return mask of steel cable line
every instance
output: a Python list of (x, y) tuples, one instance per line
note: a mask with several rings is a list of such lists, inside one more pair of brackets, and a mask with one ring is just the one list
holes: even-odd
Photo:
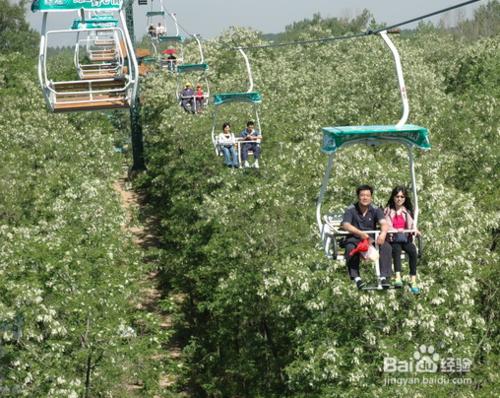
[(357, 38), (377, 34), (385, 30), (389, 31), (401, 26), (414, 22), (458, 8), (477, 2), (482, 0), (470, 0), (443, 9), (401, 22), (382, 28), (375, 30), (371, 30), (361, 33), (348, 35), (328, 37), (316, 39), (294, 41), (272, 44), (252, 46), (235, 46), (237, 47), (223, 46), (226, 48), (230, 48), (233, 50), (237, 50), (241, 49), (246, 50), (258, 49), (283, 47), (297, 45), (304, 45), (349, 39)]
[[(197, 36), (197, 34), (193, 34), (191, 33), (177, 21), (177, 24), (185, 34), (192, 37)], [(165, 8), (165, 10), (169, 15), (173, 15), (172, 14), (169, 10)]]

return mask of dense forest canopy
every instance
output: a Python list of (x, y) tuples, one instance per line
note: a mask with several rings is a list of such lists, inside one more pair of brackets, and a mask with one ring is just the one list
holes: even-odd
[[(211, 109), (193, 117), (183, 112), (175, 97), (175, 76), (156, 70), (141, 79), (141, 98), (147, 169), (132, 182), (144, 201), (131, 222), (140, 223), (145, 217), (154, 218), (158, 247), (148, 250), (137, 248), (124, 226), (129, 221), (113, 187), (131, 156), (113, 152), (113, 147), (123, 147), (129, 140), (128, 112), (48, 114), (35, 75), (37, 34), (27, 28), (23, 8), (4, 1), (0, 12), (0, 42), (0, 190), (0, 395), (16, 397), (155, 397), (328, 397), (433, 396), (492, 397), (499, 390), (498, 353), (500, 197), (498, 189), (500, 141), (499, 118), (500, 74), (499, 1), (491, 1), (479, 7), (471, 20), (463, 20), (454, 27), (424, 23), (394, 39), (402, 58), (411, 110), (409, 122), (429, 128), (432, 148), (429, 152), (416, 151), (416, 167), (421, 211), (419, 227), (426, 243), (418, 268), (421, 294), (415, 297), (408, 290), (359, 293), (346, 275), (344, 262), (329, 260), (322, 253), (315, 223), (315, 205), (327, 158), (320, 151), (322, 126), (396, 123), (402, 110), (391, 55), (378, 36), (349, 41), (249, 51), (256, 89), (263, 93), (261, 169), (237, 170), (222, 167), (222, 160), (214, 154), (210, 139)], [(290, 24), (283, 33), (273, 37), (248, 29), (232, 28), (204, 45), (212, 92), (246, 90), (246, 70), (241, 57), (231, 46), (323, 37), (361, 31), (378, 25), (367, 10), (352, 19), (312, 17)], [(339, 152), (325, 205), (330, 211), (341, 211), (355, 199), (355, 186), (368, 182), (375, 185), (375, 203), (384, 206), (394, 185), (409, 183), (405, 150), (394, 144), (376, 148), (355, 146)], [(384, 357), (408, 361), (432, 346), (440, 361), (447, 358), (471, 360), (471, 368), (424, 375), (441, 378), (439, 383), (388, 383), (386, 379), (423, 380), (418, 371), (384, 373)], [(155, 316), (138, 308), (141, 281), (152, 268), (160, 270), (163, 311), (173, 316), (174, 326), (166, 333)], [(218, 121), (230, 121), (236, 134), (253, 115), (248, 106), (232, 105), (220, 109)], [(54, 51), (51, 67), (61, 78), (74, 74), (71, 51)], [(173, 339), (183, 347), (181, 360), (174, 365), (168, 357), (157, 362)], [(177, 383), (160, 386), (157, 376), (166, 371), (177, 375)], [(186, 62), (198, 59), (195, 41), (185, 45)], [(368, 265), (361, 272), (368, 278), (373, 272)]]
[(38, 35), (29, 25), (25, 18), (25, 11), (27, 6), (28, 0), (22, 0), (17, 4), (12, 4), (7, 0), (0, 0), (0, 52), (5, 54), (14, 51), (20, 51), (29, 54), (36, 50), (38, 46)]

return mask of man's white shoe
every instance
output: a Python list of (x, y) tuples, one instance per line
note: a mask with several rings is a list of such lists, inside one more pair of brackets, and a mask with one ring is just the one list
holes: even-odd
[(255, 160), (253, 167), (258, 169), (259, 168), (259, 164), (258, 160)]
[(244, 163), (244, 167), (247, 168), (251, 167), (250, 166), (248, 162), (249, 161), (245, 161)]

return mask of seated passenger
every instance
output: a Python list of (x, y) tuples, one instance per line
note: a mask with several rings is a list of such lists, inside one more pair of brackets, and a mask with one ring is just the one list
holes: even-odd
[(198, 83), (196, 87), (195, 99), (196, 101), (196, 109), (198, 113), (201, 113), (202, 111), (203, 106), (204, 102), (204, 96), (201, 84)]
[(176, 68), (177, 58), (174, 53), (170, 53), (167, 58), (167, 67), (169, 71), (175, 71)]
[(235, 147), (236, 140), (234, 135), (230, 129), (230, 124), (226, 122), (222, 125), (223, 132), (218, 135), (217, 140), (217, 144), (221, 150), (223, 154), (224, 158), (224, 164), (229, 167), (239, 168), (238, 160), (238, 156)]
[(150, 24), (148, 28), (148, 32), (149, 36), (153, 38), (156, 37), (156, 30), (154, 26), (154, 25)]
[(246, 129), (240, 134), (241, 139), (247, 142), (243, 142), (241, 150), (242, 152), (242, 160), (244, 163), (244, 167), (246, 168), (250, 167), (248, 160), (248, 152), (253, 151), (255, 161), (252, 167), (259, 168), (260, 144), (262, 136), (260, 131), (255, 130), (255, 126), (253, 121), (248, 121), (246, 125)]
[(156, 34), (158, 37), (166, 34), (166, 30), (164, 26), (160, 23), (162, 22), (158, 22), (158, 24), (156, 28)]
[(389, 280), (391, 275), (391, 245), (385, 241), (388, 229), (388, 224), (381, 209), (372, 205), (373, 188), (368, 185), (360, 185), (356, 191), (358, 201), (346, 209), (344, 213), (341, 225), (349, 233), (341, 244), (345, 249), (345, 257), (349, 275), (351, 279), (355, 282), (358, 289), (364, 288), (365, 284), (362, 280), (359, 273), (360, 255), (359, 251), (354, 250), (362, 240), (369, 239), (371, 242), (372, 238), (364, 231), (373, 231), (377, 229), (377, 222), (380, 226), (381, 231), (376, 242), (379, 246), (380, 256), (379, 262), (380, 266), (380, 282), (383, 288), (390, 288)]
[(191, 83), (187, 82), (185, 85), (185, 88), (181, 91), (180, 95), (181, 99), (181, 105), (184, 110), (189, 113), (195, 113), (194, 108), (194, 91), (191, 86)]
[[(413, 217), (413, 207), (406, 188), (402, 186), (396, 186), (393, 190), (384, 210), (385, 218), (388, 224), (389, 229), (394, 229), (400, 231), (414, 228)], [(388, 240), (392, 248), (392, 256), (396, 278), (394, 284), (397, 288), (402, 286), (401, 273), (401, 257), (402, 251), (406, 252), (409, 258), (409, 262), (411, 285), (411, 291), (415, 294), (419, 294), (420, 290), (416, 283), (417, 253), (415, 245), (412, 241), (412, 235), (409, 233), (398, 232), (389, 234)], [(420, 235), (420, 231), (416, 231), (416, 235)]]

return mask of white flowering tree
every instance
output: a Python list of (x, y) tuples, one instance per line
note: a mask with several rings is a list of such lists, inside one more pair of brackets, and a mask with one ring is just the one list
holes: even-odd
[[(321, 127), (354, 124), (391, 124), (399, 120), (400, 104), (391, 55), (377, 36), (352, 41), (249, 51), (256, 87), (263, 94), (262, 123), (264, 138), (261, 170), (226, 170), (211, 148), (209, 111), (200, 117), (187, 117), (172, 99), (174, 81), (162, 75), (149, 76), (143, 86), (149, 170), (142, 183), (162, 220), (164, 269), (174, 287), (187, 296), (181, 329), (186, 335), (185, 357), (188, 367), (186, 382), (201, 396), (291, 396), (298, 397), (421, 396), (443, 396), (457, 391), (463, 396), (490, 396), (498, 385), (496, 315), (498, 308), (495, 284), (498, 280), (498, 150), (498, 38), (467, 44), (444, 34), (417, 32), (411, 37), (394, 39), (401, 52), (411, 106), (410, 122), (428, 127), (433, 150), (416, 158), (421, 210), (420, 227), (427, 245), (419, 267), (422, 295), (414, 296), (407, 291), (357, 292), (347, 276), (344, 263), (323, 258), (315, 228), (315, 204), (327, 157), (320, 153)], [(405, 151), (395, 145), (373, 149), (359, 146), (340, 151), (326, 200), (330, 210), (340, 211), (354, 201), (355, 186), (368, 182), (375, 184), (375, 202), (384, 206), (394, 185), (409, 183)], [(411, 359), (421, 345), (432, 346), (441, 358), (469, 358), (472, 362), (469, 385), (457, 387), (450, 382), (464, 372), (441, 373), (449, 382), (438, 385), (385, 385), (385, 377), (417, 377), (419, 373), (384, 373), (384, 358)], [(214, 92), (245, 89), (244, 63), (227, 46), (261, 44), (257, 33), (235, 28), (205, 45)], [(230, 121), (236, 134), (252, 114), (236, 106), (220, 112), (221, 121)], [(329, 31), (319, 24), (299, 38), (328, 36)]]
[(141, 381), (141, 394), (152, 394), (158, 390), (158, 365), (150, 360), (168, 336), (161, 333), (155, 319), (136, 309), (139, 280), (146, 269), (140, 254), (123, 228), (126, 217), (112, 184), (122, 172), (122, 158), (113, 153), (113, 130), (106, 117), (91, 114), (55, 115), (47, 112), (36, 79), (35, 60), (16, 53), (0, 55), (0, 152), (2, 159), (0, 167), (0, 301), (0, 397), (54, 397), (129, 396), (129, 386)]

